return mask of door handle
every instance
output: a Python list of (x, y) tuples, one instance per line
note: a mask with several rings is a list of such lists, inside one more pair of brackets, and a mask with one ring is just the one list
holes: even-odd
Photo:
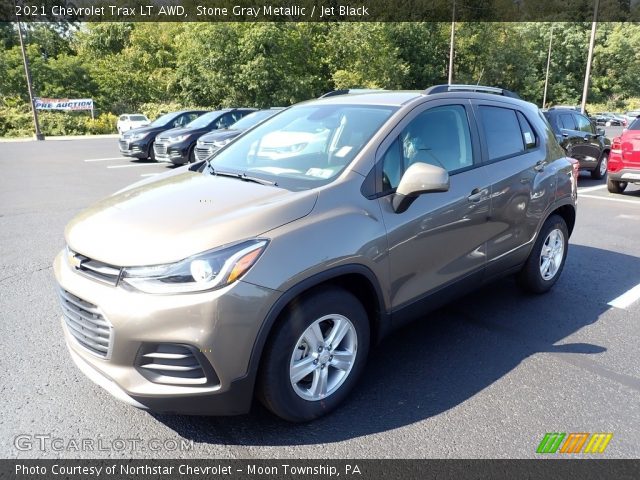
[(537, 162), (536, 163), (533, 168), (537, 171), (539, 172), (543, 171), (546, 165), (546, 162), (542, 160), (541, 160)]
[(591, 136), (587, 134), (588, 135), (586, 135), (582, 138), (586, 141), (590, 141), (591, 137)]
[(487, 191), (486, 189), (474, 188), (469, 196), (467, 197), (469, 202), (477, 203), (481, 200), (482, 200), (483, 196), (486, 195)]

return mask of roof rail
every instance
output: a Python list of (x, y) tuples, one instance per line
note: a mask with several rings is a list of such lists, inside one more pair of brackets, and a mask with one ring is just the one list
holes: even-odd
[(520, 99), (519, 95), (511, 91), (505, 89), (493, 87), (478, 85), (450, 84), (441, 84), (443, 85), (438, 85), (427, 88), (424, 92), (426, 95), (458, 91), (467, 91), (483, 93), (490, 93), (518, 99)]
[(384, 89), (354, 88), (350, 89), (341, 89), (330, 91), (317, 98), (323, 98), (340, 95), (352, 94), (356, 94), (373, 93), (385, 91)]

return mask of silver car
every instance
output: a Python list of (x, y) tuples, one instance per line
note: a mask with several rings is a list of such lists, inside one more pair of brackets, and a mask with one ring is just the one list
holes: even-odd
[[(365, 367), (367, 356), (384, 336), (410, 319), (426, 318), (430, 310), (482, 284), (507, 274), (515, 274), (522, 288), (539, 294), (550, 289), (561, 275), (576, 214), (576, 172), (536, 107), (508, 91), (489, 87), (441, 85), (422, 91), (383, 92), (334, 96), (297, 105), (280, 112), (221, 149), (208, 160), (145, 180), (98, 202), (71, 221), (65, 231), (67, 246), (54, 261), (62, 309), (62, 326), (71, 357), (85, 374), (118, 398), (140, 408), (187, 414), (241, 414), (248, 411), (255, 395), (277, 415), (291, 421), (309, 421), (330, 412), (352, 391)], [(284, 132), (297, 132), (287, 144)]]

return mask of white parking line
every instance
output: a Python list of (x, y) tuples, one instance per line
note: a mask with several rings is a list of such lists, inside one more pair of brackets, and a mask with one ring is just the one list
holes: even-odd
[(610, 306), (621, 309), (625, 309), (631, 305), (639, 299), (640, 299), (640, 283), (620, 296), (608, 303)]
[(598, 190), (606, 188), (606, 185), (599, 185), (595, 186), (589, 187), (578, 188), (578, 193), (584, 193)]
[(595, 199), (604, 200), (623, 203), (629, 203), (633, 204), (638, 205), (640, 206), (640, 202), (639, 200), (635, 200), (620, 198), (614, 198), (601, 196), (589, 195), (580, 195), (579, 198), (588, 198)]
[(111, 157), (109, 158), (105, 158), (89, 159), (85, 159), (84, 162), (97, 162), (104, 161), (123, 160), (129, 160), (129, 158), (125, 157)]
[(135, 167), (154, 166), (158, 166), (158, 164), (156, 163), (140, 163), (138, 164), (117, 165), (112, 165), (105, 168), (111, 169), (118, 168), (130, 168)]
[(159, 173), (151, 173), (149, 174), (142, 174), (139, 176), (143, 177), (147, 177), (159, 175)]

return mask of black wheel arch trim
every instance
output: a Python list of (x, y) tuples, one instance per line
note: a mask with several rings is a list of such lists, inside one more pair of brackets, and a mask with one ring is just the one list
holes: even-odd
[(391, 316), (386, 307), (380, 284), (372, 270), (361, 264), (348, 264), (334, 267), (306, 278), (284, 292), (271, 307), (262, 324), (254, 342), (245, 379), (249, 378), (250, 384), (254, 387), (263, 351), (272, 329), (280, 315), (294, 298), (314, 287), (346, 275), (351, 275), (355, 274), (364, 276), (373, 287), (378, 303), (379, 318), (373, 320), (378, 322), (378, 334), (374, 340), (379, 340), (391, 331)]

